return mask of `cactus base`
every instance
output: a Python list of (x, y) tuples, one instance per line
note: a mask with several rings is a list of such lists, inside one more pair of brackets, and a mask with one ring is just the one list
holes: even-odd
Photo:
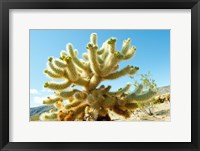
[(107, 113), (106, 116), (98, 116), (97, 121), (111, 121), (111, 119), (109, 115)]

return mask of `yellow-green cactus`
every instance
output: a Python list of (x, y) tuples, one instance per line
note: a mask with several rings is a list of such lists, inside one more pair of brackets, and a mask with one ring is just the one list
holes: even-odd
[(60, 83), (48, 82), (44, 83), (44, 87), (47, 88), (54, 90), (61, 90), (65, 89), (71, 85), (71, 82), (69, 81), (65, 81)]
[[(119, 70), (118, 70), (120, 62), (131, 58), (136, 54), (136, 47), (131, 45), (131, 39), (124, 40), (121, 51), (116, 51), (116, 38), (111, 38), (105, 41), (99, 49), (97, 42), (97, 34), (93, 33), (90, 37), (90, 40), (86, 48), (88, 51), (82, 55), (84, 59), (78, 58), (78, 51), (70, 43), (66, 45), (66, 50), (62, 50), (59, 58), (50, 57), (48, 60), (48, 69), (44, 70), (44, 74), (53, 79), (63, 79), (64, 81), (60, 83), (58, 82), (45, 82), (44, 87), (55, 91), (55, 97), (49, 97), (42, 102), (47, 105), (54, 105), (57, 109), (57, 110), (42, 114), (40, 118), (42, 120), (58, 120), (63, 121), (80, 120), (87, 121), (102, 120), (102, 117), (108, 117), (111, 110), (121, 116), (128, 118), (131, 116), (131, 111), (137, 108), (137, 103), (142, 102), (147, 102), (157, 93), (151, 90), (143, 91), (143, 86), (139, 85), (135, 90), (136, 91), (131, 90), (131, 84), (129, 83), (123, 88), (121, 88), (117, 91), (110, 91), (111, 86), (100, 85), (101, 82), (105, 80), (114, 80), (127, 75), (133, 75), (137, 73), (140, 67), (129, 65)], [(72, 89), (73, 85), (82, 86), (83, 90), (77, 89)]]
[(45, 100), (43, 100), (43, 104), (47, 104), (48, 105), (53, 104), (57, 102), (63, 100), (59, 97), (51, 98), (49, 97)]

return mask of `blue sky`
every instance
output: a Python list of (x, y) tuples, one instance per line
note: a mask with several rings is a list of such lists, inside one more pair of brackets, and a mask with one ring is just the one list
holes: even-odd
[[(87, 52), (86, 47), (91, 33), (97, 33), (98, 37), (98, 45), (101, 46), (104, 41), (111, 37), (117, 37), (117, 50), (120, 50), (124, 39), (131, 38), (131, 44), (137, 47), (136, 55), (132, 59), (120, 62), (120, 69), (128, 65), (139, 66), (140, 68), (138, 74), (144, 74), (150, 71), (153, 79), (155, 80), (158, 86), (170, 85), (170, 30), (30, 30), (30, 107), (39, 106), (41, 105), (42, 100), (48, 96), (53, 94), (53, 92), (43, 88), (43, 84), (47, 81), (52, 80), (43, 74), (43, 71), (46, 67), (48, 57), (51, 56), (58, 58), (61, 50), (65, 50), (66, 44), (71, 43), (73, 44), (74, 48), (78, 50), (78, 56), (82, 58), (82, 53)], [(116, 90), (121, 87), (125, 86), (127, 82), (135, 82), (128, 75), (119, 79), (110, 81), (106, 81), (101, 84), (108, 85), (112, 85), (112, 90)], [(137, 74), (136, 77), (137, 80)], [(131, 88), (134, 89), (134, 87)]]

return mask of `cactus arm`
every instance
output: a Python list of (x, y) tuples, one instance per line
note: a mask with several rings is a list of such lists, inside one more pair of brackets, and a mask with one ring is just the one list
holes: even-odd
[(155, 92), (151, 90), (148, 91), (144, 93), (139, 95), (134, 93), (131, 94), (126, 97), (128, 103), (143, 103), (151, 101), (150, 99), (155, 96), (156, 92)]
[(139, 69), (139, 67), (133, 67), (132, 65), (132, 69), (131, 67), (129, 74), (128, 72), (129, 75), (133, 75), (137, 73)]
[(59, 110), (63, 109), (64, 106), (63, 105), (62, 101), (58, 101), (53, 104), (55, 108), (57, 108)]
[(106, 60), (109, 55), (109, 51), (105, 49), (103, 54), (101, 56), (102, 60)]
[(57, 120), (57, 113), (53, 112), (54, 113), (50, 113), (44, 112), (46, 113), (42, 113), (40, 116), (40, 120), (44, 121), (45, 120), (46, 121)]
[(97, 45), (97, 34), (96, 33), (92, 33), (90, 37), (90, 41), (93, 45)]
[(112, 69), (112, 73), (113, 72), (119, 69), (119, 65), (117, 65)]
[(54, 79), (58, 79), (63, 78), (62, 75), (58, 75), (53, 72), (49, 70), (44, 70), (44, 73), (50, 77)]
[(111, 88), (111, 86), (109, 85), (105, 88), (105, 92), (108, 92)]
[(44, 87), (47, 88), (54, 90), (63, 90), (70, 86), (71, 84), (71, 82), (66, 80), (67, 81), (65, 81), (61, 83), (47, 82), (44, 84)]
[(78, 50), (76, 48), (74, 51), (74, 54), (77, 58), (78, 54)]
[(76, 55), (73, 47), (71, 43), (68, 43), (66, 46), (66, 48), (68, 52), (68, 53), (72, 58), (76, 57)]
[[(107, 40), (107, 43), (103, 45), (107, 45), (107, 47), (108, 47), (106, 51), (103, 55), (105, 56), (101, 57), (99, 57), (101, 58), (97, 60), (101, 61), (98, 63), (102, 64), (102, 67), (107, 67), (111, 66), (111, 68), (110, 68), (105, 71), (104, 72), (103, 74), (110, 69), (114, 67), (112, 66), (116, 66), (108, 63), (112, 63), (111, 62), (115, 63), (114, 61), (115, 59), (113, 58), (117, 55), (115, 55), (116, 53), (115, 49), (116, 39), (114, 38), (109, 38), (111, 39)], [(104, 66), (103, 64), (104, 62)], [(112, 72), (111, 70), (110, 72)], [(104, 60), (106, 61), (103, 61)]]
[(73, 60), (73, 61), (77, 66), (78, 67), (86, 72), (87, 72), (88, 68), (85, 64), (84, 64), (76, 57), (71, 59)]
[(94, 74), (99, 75), (101, 74), (100, 67), (99, 69), (99, 64), (97, 60), (97, 49), (98, 47), (92, 44), (88, 44), (87, 48), (89, 53), (89, 60), (91, 69)]
[(43, 100), (43, 104), (50, 105), (55, 103), (61, 100), (61, 98), (59, 97), (51, 98), (49, 97), (45, 100)]
[(62, 91), (57, 93), (57, 95), (63, 98), (63, 99), (67, 99), (74, 95), (75, 93), (79, 91), (80, 90), (75, 90), (77, 89), (70, 91)]
[(88, 69), (88, 67), (81, 62), (77, 57), (76, 53), (74, 52), (76, 52), (71, 44), (68, 44), (67, 47), (68, 52), (73, 61), (76, 66), (85, 71), (89, 70)]
[(123, 59), (123, 55), (122, 55), (118, 52), (114, 52), (112, 55), (110, 52), (110, 54), (106, 60), (104, 66), (104, 68), (102, 70), (102, 74), (100, 74), (104, 77), (111, 73), (113, 69), (116, 65), (118, 65), (119, 62)]
[(99, 76), (93, 75), (89, 83), (89, 90), (93, 90), (94, 89), (98, 86), (101, 81), (101, 78)]
[(68, 76), (67, 70), (64, 70), (64, 76), (63, 74), (64, 79), (65, 79), (70, 81), (69, 74)]
[(54, 74), (63, 75), (64, 74), (64, 70), (63, 69), (56, 66), (55, 66), (53, 62), (54, 62), (52, 57), (51, 56), (48, 60), (48, 67), (54, 72), (56, 73)]
[(109, 94), (117, 96), (121, 96), (122, 94), (126, 92), (130, 89), (131, 85), (129, 82), (124, 88), (121, 88), (117, 91), (113, 92), (109, 92)]
[(65, 50), (61, 50), (60, 54), (61, 58), (64, 57), (68, 56)]
[(85, 65), (88, 69), (89, 67), (89, 61), (84, 61), (83, 59), (79, 59), (82, 64), (84, 64), (84, 67)]
[(111, 50), (112, 43), (111, 45), (112, 42), (110, 38), (109, 41), (108, 39), (105, 45), (106, 50), (104, 54), (101, 56), (102, 60), (104, 60), (104, 68), (108, 66), (109, 66), (109, 64), (111, 61), (112, 63), (115, 58), (116, 51), (112, 49)]
[(102, 44), (102, 46), (97, 52), (98, 55), (103, 55), (106, 51), (107, 53), (108, 47), (108, 43), (107, 42), (108, 40)]
[(75, 102), (68, 104), (65, 105), (65, 109), (67, 109), (67, 110), (72, 108), (73, 107), (74, 107), (80, 104), (82, 102), (80, 101), (75, 101)]
[(59, 59), (55, 59), (54, 62), (56, 66), (60, 68), (63, 68), (67, 67), (67, 64), (63, 61)]
[[(109, 50), (108, 39), (107, 41), (103, 43), (102, 48), (100, 48), (99, 53), (97, 50), (98, 55), (100, 58), (100, 59), (104, 61), (104, 65), (105, 64), (108, 57), (110, 55)], [(101, 68), (102, 70), (102, 67)]]
[(98, 58), (98, 62), (99, 64), (103, 64), (104, 63), (104, 59), (103, 61), (102, 59), (99, 55), (97, 58)]
[(87, 98), (87, 94), (80, 91), (81, 92), (76, 92), (74, 95), (75, 100), (85, 100)]
[(121, 53), (124, 55), (126, 55), (130, 47), (130, 43), (131, 41), (129, 37), (128, 39), (123, 41), (122, 50), (121, 48)]
[(75, 108), (74, 110), (73, 108), (74, 115), (76, 116), (82, 112), (84, 112), (86, 106), (88, 106), (88, 104), (86, 103), (82, 103), (76, 107)]
[(83, 112), (84, 112), (84, 111), (87, 105), (88, 107), (88, 104), (86, 103), (82, 103), (78, 105), (70, 110), (69, 113), (65, 118), (65, 120), (68, 120), (66, 121), (71, 120), (75, 120), (77, 116)]
[(80, 77), (76, 82), (75, 80), (74, 84), (86, 87), (89, 83), (90, 81), (90, 80), (86, 78)]
[(103, 46), (102, 48), (100, 48), (97, 52), (98, 55), (102, 55), (103, 54), (105, 50)]
[(135, 55), (136, 49), (133, 45), (129, 50), (127, 54), (125, 56), (124, 54), (123, 60), (127, 60), (131, 58)]
[(73, 81), (73, 82), (78, 80), (79, 76), (77, 72), (76, 68), (73, 62), (71, 57), (65, 57), (64, 60), (64, 62), (65, 60), (68, 66), (66, 69), (67, 73), (68, 76), (71, 81)]
[(112, 73), (109, 75), (103, 78), (106, 79), (110, 79), (108, 80), (116, 79), (129, 73), (131, 67), (129, 66), (128, 66), (124, 68), (119, 71)]
[(109, 47), (108, 43), (109, 39), (105, 41), (99, 51), (99, 55), (101, 55), (103, 60), (105, 60), (109, 52)]
[(107, 43), (108, 43), (108, 44), (110, 47), (110, 53), (114, 53), (115, 51), (115, 49), (116, 45), (115, 47), (116, 43), (116, 39), (114, 38), (110, 38)]
[(83, 53), (82, 56), (85, 60), (89, 60), (88, 55), (87, 53)]
[(136, 67), (130, 66), (128, 66), (124, 68), (119, 71), (112, 73), (109, 75), (105, 77), (104, 78), (104, 79), (108, 79), (111, 80), (116, 79), (120, 77), (125, 76), (127, 74), (131, 74), (131, 75), (135, 74), (138, 70), (138, 68)]

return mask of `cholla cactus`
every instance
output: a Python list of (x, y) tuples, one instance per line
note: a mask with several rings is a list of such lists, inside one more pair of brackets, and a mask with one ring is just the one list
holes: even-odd
[[(155, 96), (155, 92), (151, 90), (143, 92), (143, 88), (141, 84), (133, 93), (128, 93), (131, 86), (130, 82), (123, 88), (121, 88), (117, 91), (114, 92), (110, 91), (111, 86), (100, 85), (101, 82), (105, 80), (114, 80), (126, 75), (134, 75), (139, 69), (139, 67), (129, 65), (118, 71), (119, 64), (121, 61), (129, 59), (133, 57), (137, 49), (133, 46), (130, 46), (131, 40), (124, 40), (121, 51), (116, 51), (116, 38), (111, 38), (103, 43), (102, 47), (98, 47), (97, 40), (97, 36), (94, 32), (90, 37), (90, 41), (86, 48), (88, 53), (83, 53), (84, 60), (78, 58), (78, 51), (69, 43), (66, 47), (66, 51), (62, 50), (60, 54), (60, 58), (56, 58), (50, 57), (48, 60), (48, 69), (44, 70), (44, 73), (51, 78), (56, 79), (63, 79), (63, 82), (59, 83), (55, 82), (45, 82), (44, 87), (55, 91), (55, 97), (49, 97), (42, 103), (48, 105), (53, 105), (58, 109), (55, 111), (51, 111), (48, 113), (43, 113), (40, 118), (42, 120), (53, 120), (68, 121), (75, 120), (94, 121), (108, 116), (108, 112), (112, 111), (126, 118), (130, 117), (131, 111), (137, 108), (137, 103), (142, 102), (149, 101), (151, 97)], [(81, 86), (84, 88), (81, 90), (71, 88), (75, 85)]]

